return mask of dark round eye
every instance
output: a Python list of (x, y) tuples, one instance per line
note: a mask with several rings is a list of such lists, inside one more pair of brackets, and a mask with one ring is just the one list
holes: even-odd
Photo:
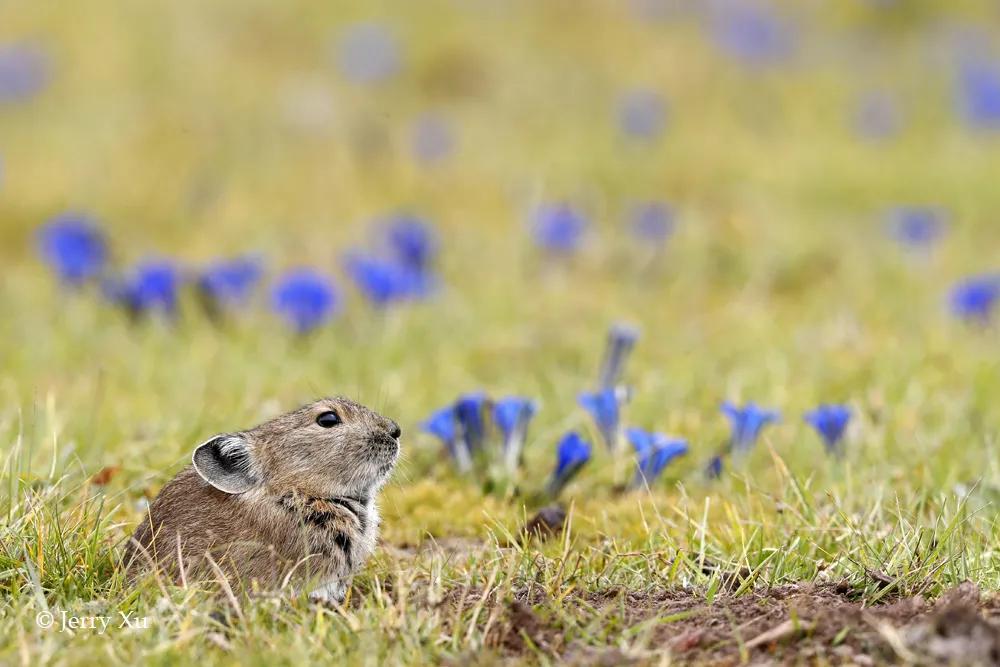
[(320, 414), (316, 419), (316, 423), (323, 428), (330, 428), (341, 423), (339, 415), (335, 412), (331, 411), (327, 411)]

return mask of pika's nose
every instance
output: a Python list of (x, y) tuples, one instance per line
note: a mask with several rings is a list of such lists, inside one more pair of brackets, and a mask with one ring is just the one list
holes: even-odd
[(390, 420), (389, 425), (389, 433), (392, 438), (397, 439), (401, 437), (402, 432), (400, 426), (394, 421)]

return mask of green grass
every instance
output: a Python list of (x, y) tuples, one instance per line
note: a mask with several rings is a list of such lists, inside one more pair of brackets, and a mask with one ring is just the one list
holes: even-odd
[[(988, 2), (921, 2), (886, 21), (860, 6), (813, 7), (801, 66), (755, 76), (732, 66), (707, 45), (692, 21), (640, 24), (616, 3), (512, 3), (504, 13), (487, 3), (365, 3), (147, 2), (139, 6), (102, 0), (78, 9), (46, 0), (0, 6), (0, 38), (37, 37), (54, 53), (54, 83), (28, 106), (1, 108), (0, 296), (0, 664), (189, 663), (207, 664), (404, 663), (500, 659), (510, 601), (527, 599), (562, 639), (557, 647), (525, 647), (522, 658), (543, 663), (573, 647), (614, 648), (644, 661), (658, 660), (655, 626), (679, 621), (671, 615), (637, 624), (624, 606), (600, 606), (593, 596), (614, 590), (687, 591), (697, 602), (797, 582), (842, 582), (866, 605), (915, 594), (932, 597), (967, 579), (991, 590), (1000, 586), (996, 500), (1000, 494), (1000, 370), (996, 329), (963, 326), (948, 317), (943, 301), (952, 282), (968, 274), (997, 268), (998, 138), (968, 133), (953, 118), (948, 70), (925, 55), (934, 24), (985, 17)], [(345, 393), (399, 420), (404, 430), (404, 460), (382, 499), (385, 545), (356, 582), (347, 612), (320, 609), (292, 596), (221, 603), (210, 593), (147, 582), (132, 590), (117, 565), (120, 547), (142, 516), (141, 500), (155, 494), (208, 435), (253, 424), (322, 394)], [(230, 251), (265, 249), (272, 270), (306, 262), (333, 270), (342, 251), (363, 240), (369, 218), (405, 207), (428, 215), (442, 232), (444, 289), (433, 301), (374, 313), (352, 292), (344, 317), (309, 340), (293, 340), (261, 305), (219, 330), (187, 302), (180, 323), (133, 326), (90, 293), (62, 293), (32, 253), (33, 229), (64, 208), (92, 210), (107, 227), (123, 264), (156, 252), (196, 263)], [(532, 510), (522, 500), (545, 483), (558, 437), (571, 427), (596, 436), (575, 400), (595, 379), (606, 325), (623, 318), (644, 330), (626, 377), (636, 391), (625, 421), (689, 438), (693, 453), (670, 468), (650, 493), (613, 494), (624, 472), (602, 451), (567, 490), (573, 527), (558, 541), (520, 546), (513, 538)], [(519, 498), (490, 494), (453, 475), (418, 422), (458, 393), (478, 388), (539, 398)], [(390, 19), (407, 46), (405, 77), (373, 92), (344, 84), (329, 61), (329, 37), (348, 22), (372, 16)], [(546, 267), (523, 234), (525, 214), (542, 198), (578, 200), (593, 217), (597, 236), (570, 265)], [(700, 471), (728, 431), (717, 405), (724, 399), (751, 400), (783, 410), (744, 465), (709, 484)], [(952, 212), (950, 235), (929, 258), (909, 258), (885, 238), (878, 217), (885, 206), (910, 202), (940, 204)], [(635, 265), (638, 250), (620, 230), (620, 213), (630, 200), (664, 196), (681, 211), (680, 228), (654, 270)], [(671, 100), (670, 130), (655, 147), (623, 145), (612, 122), (615, 95), (633, 85), (653, 86)], [(856, 141), (845, 121), (854, 92), (889, 85), (903, 98), (908, 122), (899, 139), (879, 147)], [(452, 161), (432, 171), (418, 169), (405, 153), (407, 122), (426, 108), (443, 109), (456, 123), (460, 146)], [(818, 403), (843, 401), (856, 410), (845, 461), (829, 460), (799, 415)], [(35, 615), (45, 610), (150, 617), (148, 630), (66, 633), (38, 628)], [(877, 37), (885, 51), (870, 63), (844, 45), (863, 30)], [(289, 106), (319, 100), (321, 125), (303, 124)], [(349, 139), (360, 128), (383, 138), (370, 152)], [(104, 487), (87, 481), (107, 465), (121, 468)]]

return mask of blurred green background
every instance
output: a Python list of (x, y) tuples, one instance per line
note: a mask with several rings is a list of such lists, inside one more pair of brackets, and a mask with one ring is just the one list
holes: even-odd
[[(124, 465), (123, 487), (163, 479), (209, 433), (241, 427), (323, 393), (348, 393), (399, 419), (408, 437), (400, 485), (437, 473), (438, 443), (417, 433), (422, 418), (461, 392), (479, 389), (537, 397), (543, 405), (528, 446), (531, 484), (539, 484), (553, 461), (552, 444), (566, 428), (591, 429), (574, 397), (594, 379), (607, 324), (620, 319), (638, 323), (644, 334), (626, 377), (637, 393), (626, 421), (690, 438), (694, 455), (667, 476), (671, 482), (697, 472), (728, 431), (717, 407), (721, 399), (755, 400), (787, 413), (768, 441), (804, 472), (814, 468), (822, 449), (797, 416), (819, 402), (847, 402), (859, 409), (852, 456), (871, 483), (903, 478), (939, 489), (996, 469), (996, 331), (962, 325), (948, 316), (946, 297), (955, 280), (997, 267), (998, 132), (972, 125), (962, 111), (960, 65), (967, 56), (990, 60), (998, 8), (991, 2), (514, 2), (180, 2), (7, 2), (0, 6), (0, 42), (30, 45), (44, 55), (46, 83), (35, 95), (0, 106), (3, 363), (0, 408), (9, 438), (23, 438), (32, 469), (93, 471), (105, 465)], [(67, 210), (87, 212), (106, 229), (119, 267), (156, 255), (192, 266), (245, 251), (263, 254), (269, 277), (305, 263), (335, 275), (347, 301), (340, 317), (312, 338), (297, 341), (268, 313), (266, 295), (229, 327), (215, 328), (187, 301), (178, 322), (131, 323), (93, 291), (61, 291), (36, 254), (34, 232), (46, 219)], [(346, 284), (337, 263), (345, 250), (366, 242), (373, 220), (402, 210), (430, 219), (441, 236), (441, 290), (428, 301), (377, 312)], [(530, 240), (530, 212), (548, 201), (569, 201), (591, 220), (582, 248), (569, 260), (551, 261)], [(931, 205), (947, 212), (947, 235), (934, 247), (913, 252), (887, 237), (883, 214), (899, 205)], [(632, 201), (662, 198), (677, 210), (677, 229), (658, 258), (628, 234), (624, 217)], [(664, 102), (663, 129), (651, 137), (629, 136), (620, 123), (622, 98), (635, 90), (653, 91)], [(432, 165), (413, 154), (414, 127), (426, 113), (446, 122), (453, 149)], [(378, 34), (360, 68), (388, 61), (384, 79), (362, 82), (345, 62), (345, 44), (359, 28)], [(858, 115), (872, 93), (891, 100), (868, 129)], [(764, 18), (727, 29), (747, 6)]]

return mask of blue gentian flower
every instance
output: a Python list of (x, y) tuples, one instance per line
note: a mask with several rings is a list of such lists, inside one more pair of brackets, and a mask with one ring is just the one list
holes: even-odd
[(662, 202), (651, 201), (636, 205), (630, 213), (629, 218), (630, 228), (636, 239), (644, 243), (663, 244), (674, 231), (675, 223), (675, 216), (672, 207)]
[(38, 242), (42, 257), (53, 269), (63, 283), (78, 286), (90, 279), (97, 277), (103, 272), (108, 258), (107, 244), (103, 233), (92, 219), (83, 215), (67, 213), (52, 218), (38, 231)]
[(472, 467), (472, 458), (467, 444), (459, 431), (459, 427), (454, 404), (434, 412), (422, 425), (423, 430), (439, 438), (442, 442), (455, 464), (460, 473), (468, 472)]
[(454, 406), (455, 414), (460, 430), (461, 437), (465, 440), (470, 452), (474, 453), (481, 450), (485, 441), (486, 429), (485, 413), (488, 401), (486, 394), (482, 392), (474, 392), (459, 397)]
[(636, 327), (622, 323), (615, 323), (609, 330), (599, 380), (599, 387), (603, 390), (613, 389), (621, 379), (627, 359), (639, 337), (639, 331)]
[(503, 443), (505, 466), (509, 472), (513, 472), (520, 463), (521, 455), (526, 437), (528, 426), (537, 409), (535, 402), (529, 399), (515, 396), (509, 396), (496, 401), (493, 408), (493, 418), (503, 437)]
[(542, 206), (535, 214), (533, 230), (535, 241), (542, 249), (552, 254), (568, 255), (576, 251), (580, 245), (588, 224), (587, 219), (575, 209), (564, 204)]
[(712, 31), (716, 43), (722, 51), (746, 64), (753, 66), (773, 65), (788, 59), (795, 50), (796, 35), (792, 24), (782, 18), (771, 4), (762, 0), (728, 0), (716, 4), (713, 19)]
[(578, 402), (592, 417), (608, 449), (615, 452), (618, 447), (620, 424), (620, 406), (625, 397), (620, 389), (611, 387), (592, 393), (583, 393), (579, 395)]
[(212, 315), (219, 315), (226, 310), (246, 305), (260, 281), (263, 273), (262, 263), (258, 257), (244, 256), (217, 261), (201, 271), (197, 279), (198, 289), (203, 298), (205, 306)]
[(120, 278), (107, 280), (104, 286), (106, 296), (112, 301), (123, 307), (132, 317), (141, 317), (157, 312), (172, 318), (177, 312), (180, 272), (176, 265), (170, 261), (158, 259), (150, 259), (139, 263), (129, 272)]
[(710, 459), (708, 464), (705, 469), (705, 476), (709, 479), (717, 479), (721, 477), (724, 465), (722, 455), (715, 455)]
[(899, 133), (902, 122), (901, 114), (895, 98), (885, 91), (870, 91), (865, 93), (857, 100), (853, 118), (854, 129), (861, 138), (872, 140), (885, 140)]
[(630, 488), (648, 487), (660, 474), (665, 467), (674, 459), (689, 452), (687, 442), (681, 439), (673, 439), (659, 433), (650, 433), (638, 428), (631, 428), (626, 430), (626, 437), (635, 449), (637, 464), (636, 474)]
[(974, 129), (1000, 129), (1000, 64), (981, 57), (966, 57), (959, 66), (957, 99), (963, 117), (968, 125)]
[(761, 432), (765, 426), (780, 419), (780, 414), (776, 411), (761, 408), (751, 402), (739, 407), (729, 402), (722, 404), (721, 410), (731, 422), (732, 428), (730, 447), (734, 452), (743, 453), (752, 448)]
[(985, 324), (991, 320), (994, 309), (1000, 299), (1000, 274), (976, 276), (966, 279), (955, 286), (949, 296), (949, 302), (952, 313), (957, 317), (969, 321), (974, 321)]
[(945, 214), (940, 208), (926, 206), (900, 206), (890, 210), (887, 216), (889, 233), (900, 243), (906, 246), (917, 248), (925, 248), (931, 246), (943, 236), (945, 231)]
[(409, 215), (401, 215), (390, 219), (386, 222), (385, 229), (386, 240), (390, 254), (401, 265), (410, 270), (423, 273), (429, 270), (438, 250), (438, 237), (433, 227), (421, 218)]
[(0, 103), (19, 102), (31, 98), (45, 87), (48, 82), (50, 65), (48, 57), (38, 46), (24, 43), (0, 45)]
[(549, 495), (555, 498), (580, 470), (591, 458), (591, 445), (575, 432), (568, 432), (560, 441), (557, 446), (557, 454), (556, 467), (547, 487)]
[(272, 291), (272, 306), (278, 315), (284, 319), (298, 334), (305, 334), (312, 331), (328, 321), (337, 313), (339, 306), (339, 297), (331, 281), (325, 276), (311, 269), (302, 268), (289, 271), (278, 279)]
[(451, 127), (443, 117), (432, 114), (425, 114), (417, 119), (413, 126), (411, 138), (411, 151), (415, 158), (423, 164), (436, 164), (447, 158), (454, 151), (455, 139)]
[(338, 62), (342, 73), (350, 81), (361, 84), (376, 84), (384, 82), (395, 76), (400, 69), (401, 61), (400, 47), (394, 34), (388, 27), (377, 23), (358, 23), (347, 28), (340, 38)]
[(706, 468), (706, 476), (710, 479), (717, 479), (721, 477), (724, 467), (723, 459), (721, 455), (715, 455), (710, 460)]
[(619, 103), (618, 118), (620, 127), (623, 133), (632, 138), (649, 141), (658, 137), (664, 128), (666, 116), (666, 104), (661, 95), (654, 91), (641, 89), (628, 92), (621, 99)]
[(807, 423), (814, 427), (821, 437), (829, 454), (842, 455), (841, 443), (852, 414), (850, 408), (843, 405), (821, 405), (815, 409), (805, 414), (804, 418)]
[(418, 287), (413, 281), (419, 276), (414, 272), (405, 270), (393, 262), (355, 253), (345, 257), (344, 264), (347, 275), (363, 295), (376, 306), (384, 307), (394, 302), (409, 298), (417, 291)]

